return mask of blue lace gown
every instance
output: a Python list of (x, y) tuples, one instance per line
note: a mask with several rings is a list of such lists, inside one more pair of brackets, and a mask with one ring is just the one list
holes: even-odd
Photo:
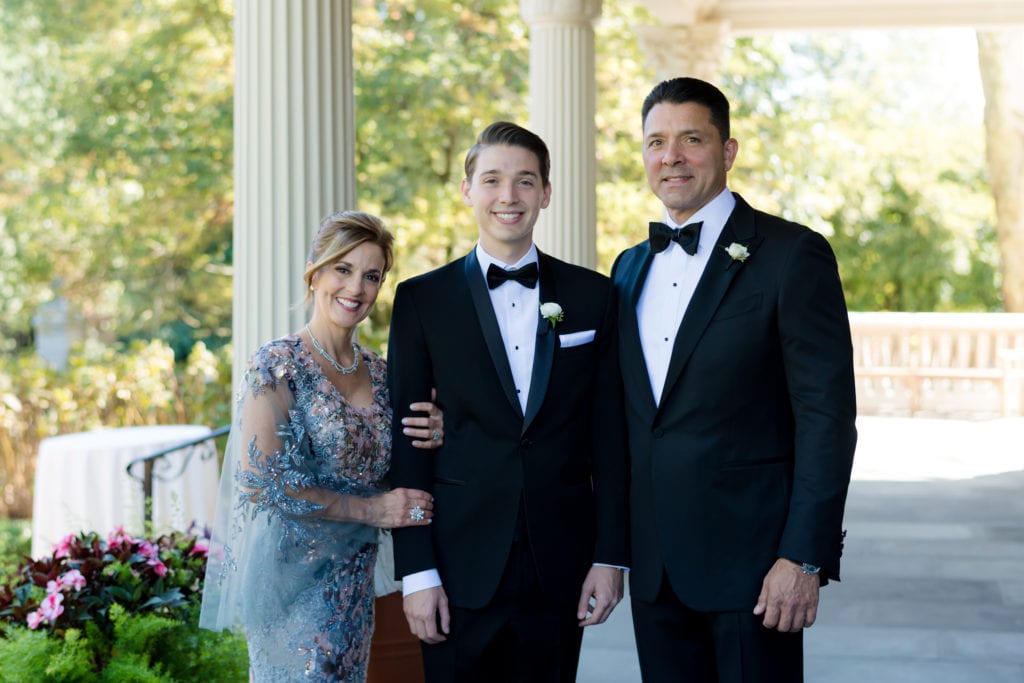
[(370, 372), (374, 401), (367, 409), (349, 405), (313, 359), (310, 348), (297, 336), (288, 336), (264, 345), (252, 357), (239, 393), (236, 415), (226, 452), (199, 625), (213, 629), (243, 629), (247, 638), (254, 681), (365, 681), (373, 623), (374, 576), (378, 530), (358, 523), (330, 521), (321, 514), (337, 493), (369, 496), (380, 492), (391, 460), (390, 411), (387, 393), (385, 361), (371, 351), (359, 351)]

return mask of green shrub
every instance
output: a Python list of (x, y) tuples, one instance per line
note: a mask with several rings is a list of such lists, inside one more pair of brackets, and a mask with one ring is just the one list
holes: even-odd
[(31, 555), (31, 525), (29, 520), (19, 520), (0, 519), (0, 584), (8, 581), (8, 576), (15, 572), (20, 564)]
[(248, 678), (248, 660), (244, 637), (226, 631), (217, 633), (197, 628), (207, 551), (206, 538), (179, 531), (151, 540), (130, 537), (120, 528), (104, 539), (94, 532), (65, 537), (55, 548), (53, 555), (22, 564), (0, 591), (0, 681), (173, 681), (242, 682)]
[(243, 683), (248, 680), (248, 658), (243, 636), (228, 632), (216, 633), (198, 628), (198, 609), (183, 622), (154, 614), (130, 614), (118, 604), (110, 608), (111, 621), (115, 628), (113, 638), (104, 638), (97, 628), (69, 629), (58, 635), (7, 624), (3, 626), (0, 641), (0, 681), (25, 683), (88, 682), (134, 682), (203, 681), (209, 683)]

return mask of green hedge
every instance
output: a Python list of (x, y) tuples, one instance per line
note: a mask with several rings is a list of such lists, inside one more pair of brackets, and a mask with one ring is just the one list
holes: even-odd
[(209, 539), (189, 532), (176, 532), (153, 538), (136, 538), (117, 528), (105, 538), (93, 532), (69, 536), (57, 544), (52, 555), (24, 562), (0, 584), (0, 681), (36, 682), (165, 681), (243, 682), (248, 680), (248, 659), (244, 636), (226, 631), (217, 633), (197, 628)]

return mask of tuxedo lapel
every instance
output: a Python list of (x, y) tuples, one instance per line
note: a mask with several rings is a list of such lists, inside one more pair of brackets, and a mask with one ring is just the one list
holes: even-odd
[(516, 391), (504, 344), (493, 308), (486, 282), (482, 273), (480, 264), (474, 249), (465, 258), (465, 273), (468, 286), (486, 344), (506, 397), (513, 406), (517, 414), (522, 415), (522, 409)]
[(644, 242), (629, 254), (630, 258), (620, 263), (621, 273), (616, 273), (617, 287), (621, 297), (619, 308), (620, 326), (620, 366), (624, 384), (628, 391), (635, 387), (642, 396), (640, 400), (646, 413), (653, 416), (657, 408), (650, 386), (650, 380), (640, 339), (637, 311), (637, 305), (653, 258), (648, 243)]
[(763, 237), (756, 235), (753, 209), (736, 194), (736, 205), (715, 245), (689, 305), (680, 324), (669, 365), (662, 396), (666, 396), (679, 378), (695, 347), (722, 301), (733, 279), (741, 270), (743, 264), (732, 259), (724, 248), (734, 242), (745, 245), (752, 255)]
[[(536, 313), (538, 321), (530, 388), (523, 427), (524, 433), (538, 413), (545, 397), (552, 368), (554, 352), (557, 342), (557, 335), (550, 321), (541, 317), (539, 309)], [(556, 289), (553, 260), (538, 251), (539, 267), (539, 302), (559, 302)]]

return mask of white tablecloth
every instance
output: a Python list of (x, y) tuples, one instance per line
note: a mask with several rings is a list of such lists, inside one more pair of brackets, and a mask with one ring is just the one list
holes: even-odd
[[(126, 467), (131, 460), (209, 434), (210, 428), (197, 425), (171, 425), (106, 429), (47, 438), (41, 442), (36, 467), (32, 527), (32, 557), (38, 558), (52, 551), (53, 545), (69, 534), (94, 530), (104, 536), (119, 526), (135, 536), (145, 532), (142, 483), (126, 474)], [(186, 453), (181, 451), (170, 454), (155, 464), (153, 486), (153, 528), (156, 533), (187, 529), (193, 521), (202, 526), (212, 522), (217, 493), (219, 473), (214, 442), (196, 446), (182, 473), (182, 466)], [(144, 468), (139, 464), (133, 470), (141, 479)], [(161, 481), (160, 474), (172, 477), (170, 481)]]

